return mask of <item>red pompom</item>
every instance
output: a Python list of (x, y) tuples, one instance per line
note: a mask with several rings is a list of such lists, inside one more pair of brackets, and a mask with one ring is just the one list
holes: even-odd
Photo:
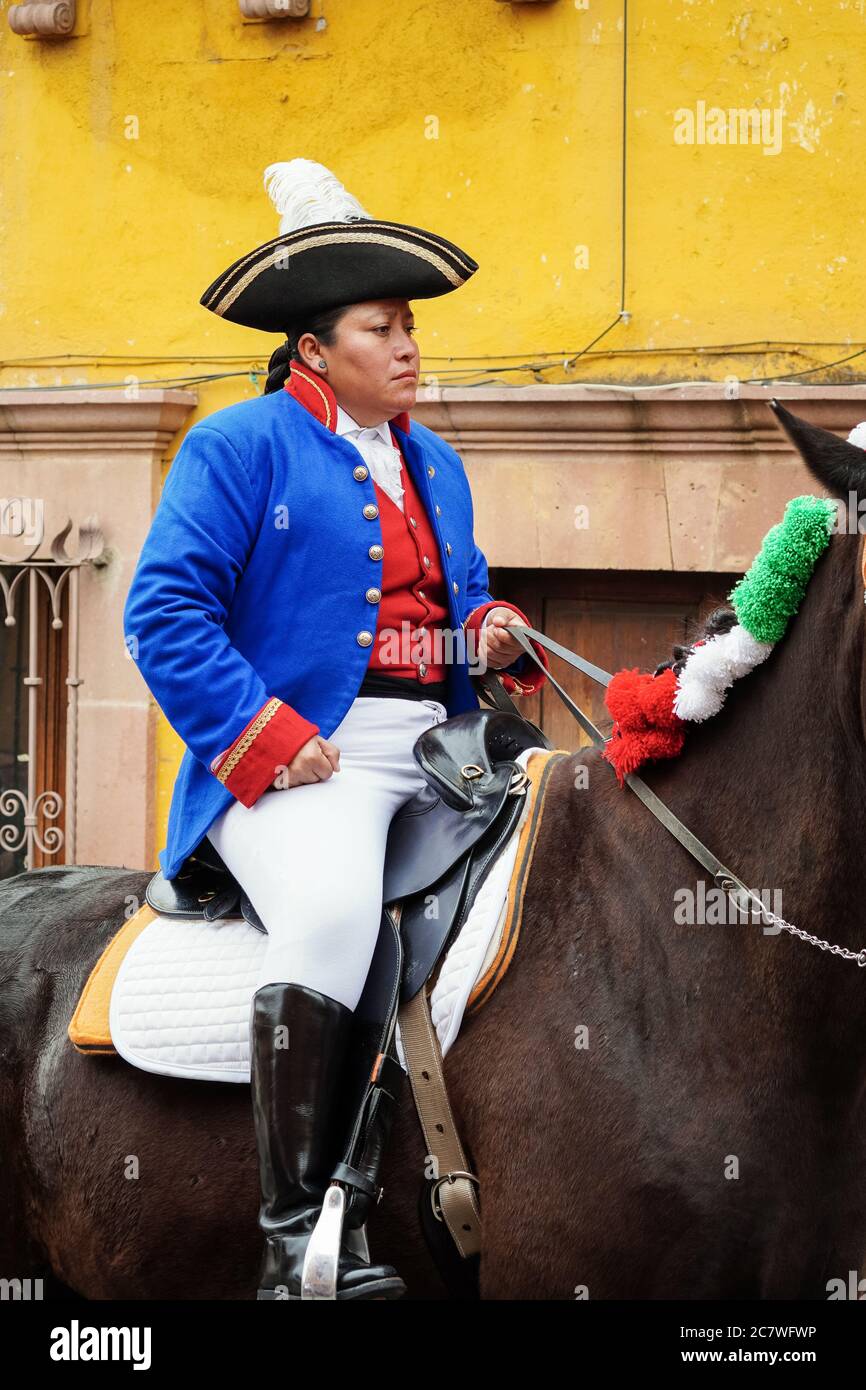
[(635, 669), (617, 672), (608, 684), (605, 702), (614, 722), (612, 737), (604, 751), (604, 757), (612, 764), (621, 786), (626, 776), (647, 760), (675, 757), (682, 751), (685, 735), (685, 723), (675, 713), (673, 707), (677, 684), (677, 675), (669, 668), (657, 676)]

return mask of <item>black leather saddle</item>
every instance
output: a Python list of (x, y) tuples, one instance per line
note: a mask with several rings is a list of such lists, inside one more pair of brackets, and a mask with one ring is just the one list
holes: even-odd
[(212, 921), (228, 916), (241, 916), (263, 934), (266, 930), (247, 895), (230, 872), (211, 842), (205, 837), (187, 858), (173, 879), (166, 879), (160, 869), (149, 882), (145, 894), (147, 904), (162, 916), (182, 918), (205, 918)]
[(460, 930), (495, 859), (511, 835), (523, 809), (526, 777), (516, 760), (520, 753), (531, 747), (553, 747), (539, 728), (518, 714), (500, 710), (478, 709), (458, 715), (424, 731), (412, 749), (428, 784), (398, 811), (391, 823), (386, 849), (383, 888), (383, 903), (401, 902), (400, 931), (403, 948), (401, 1003), (411, 999), (425, 983), (448, 944)]
[(386, 848), (383, 885), (383, 902), (402, 899), (432, 884), (482, 837), (501, 815), (518, 769), (516, 759), (527, 747), (552, 747), (542, 731), (519, 715), (502, 711), (477, 709), (455, 716), (428, 729), (417, 739), (412, 752), (428, 783), (397, 812), (391, 823)]

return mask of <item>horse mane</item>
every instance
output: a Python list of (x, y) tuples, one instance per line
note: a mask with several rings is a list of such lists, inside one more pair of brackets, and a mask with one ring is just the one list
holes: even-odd
[(713, 609), (704, 620), (702, 625), (688, 644), (674, 644), (671, 657), (657, 666), (653, 672), (654, 677), (669, 669), (679, 676), (687, 659), (699, 641), (728, 632), (738, 622), (735, 610), (730, 605), (722, 605)]

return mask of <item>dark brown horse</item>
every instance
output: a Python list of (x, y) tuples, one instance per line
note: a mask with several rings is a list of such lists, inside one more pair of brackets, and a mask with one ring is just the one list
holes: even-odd
[[(707, 878), (592, 749), (562, 760), (555, 773), (530, 879), (517, 961), (485, 1009), (466, 1024), (444, 1067), (454, 1106), (480, 1184), (484, 1225), (480, 1280), (482, 1298), (574, 1298), (827, 1298), (828, 1282), (862, 1270), (866, 1240), (866, 970), (789, 935), (767, 936), (758, 925), (682, 926), (675, 921), (675, 893)], [(149, 874), (102, 868), (55, 868), (21, 875), (0, 885), (0, 1099), (3, 1139), (0, 1277), (48, 1274), (88, 1298), (253, 1298), (259, 1257), (257, 1168), (247, 1087), (157, 1078), (114, 1058), (81, 1057), (65, 1034), (82, 982), (132, 900), (140, 900)], [(856, 951), (866, 944), (866, 910), (860, 880), (866, 807), (866, 679), (861, 535), (837, 534), (817, 565), (799, 614), (768, 660), (734, 687), (721, 714), (690, 731), (682, 758), (648, 769), (647, 781), (698, 836), (753, 888), (782, 890), (783, 915), (797, 926)], [(445, 1297), (419, 1232), (416, 1205), (426, 1154), (408, 1096), (384, 1168), (385, 1197), (371, 1234), (374, 1251), (396, 1264), (416, 1298)], [(789, 418), (786, 423), (822, 488), (866, 498), (866, 454)]]

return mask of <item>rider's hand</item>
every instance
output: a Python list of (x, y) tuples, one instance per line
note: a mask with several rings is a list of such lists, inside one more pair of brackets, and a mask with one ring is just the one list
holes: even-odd
[(481, 629), (479, 647), (479, 662), (483, 663), (486, 657), (486, 663), (489, 668), (496, 670), (509, 665), (524, 653), (524, 648), (516, 637), (507, 634), (507, 627), (512, 623), (523, 624), (524, 620), (510, 608), (498, 607), (491, 610), (485, 626)]
[(279, 770), (272, 784), (275, 789), (286, 789), (294, 786), (327, 780), (336, 771), (340, 771), (339, 764), (340, 752), (336, 745), (320, 735), (314, 735), (297, 753), (288, 766)]

